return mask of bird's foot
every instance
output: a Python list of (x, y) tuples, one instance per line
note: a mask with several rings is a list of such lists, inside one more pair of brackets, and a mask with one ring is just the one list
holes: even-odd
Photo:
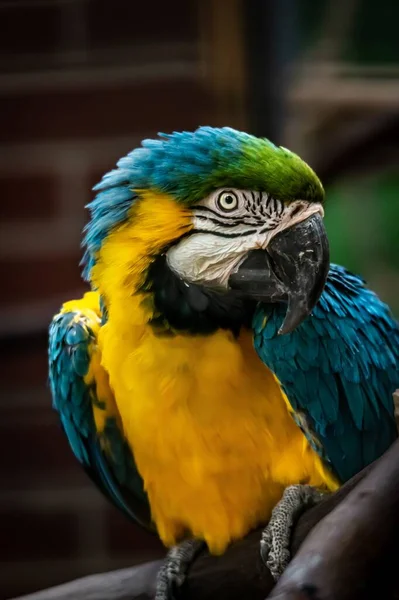
[(277, 581), (287, 566), (290, 560), (290, 553), (291, 531), (293, 526), (300, 515), (303, 511), (318, 503), (326, 495), (310, 485), (293, 485), (286, 488), (282, 498), (273, 510), (270, 520), (268, 524), (263, 531), (260, 544), (260, 549), (262, 561), (270, 571), (275, 581)]
[(165, 560), (158, 574), (156, 589), (155, 600), (173, 600), (177, 597), (177, 593), (185, 581), (189, 568), (194, 559), (201, 550), (205, 547), (205, 543), (199, 540), (188, 540), (170, 549), (166, 556)]

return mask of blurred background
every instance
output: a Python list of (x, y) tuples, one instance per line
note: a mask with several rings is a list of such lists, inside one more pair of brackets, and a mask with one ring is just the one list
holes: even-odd
[(0, 531), (0, 598), (9, 598), (87, 574), (127, 566), (162, 554), (158, 542), (128, 523), (100, 495), (76, 464), (51, 409), (47, 386), (47, 325), (62, 301), (82, 293), (84, 286), (80, 279), (80, 239), (93, 184), (144, 137), (204, 125), (228, 125), (267, 137), (296, 151), (312, 165), (324, 181), (327, 192), (326, 218), (333, 259), (362, 274), (399, 315), (399, 45), (398, 40), (399, 4), (397, 0), (177, 0), (147, 2), (127, 0), (0, 0), (0, 277), (1, 285), (0, 354)]

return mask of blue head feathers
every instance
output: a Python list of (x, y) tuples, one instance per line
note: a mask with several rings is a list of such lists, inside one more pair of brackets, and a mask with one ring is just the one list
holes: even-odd
[(117, 163), (117, 168), (104, 176), (101, 182), (93, 188), (98, 194), (90, 205), (91, 220), (86, 229), (84, 244), (86, 251), (82, 262), (85, 266), (84, 275), (88, 278), (97, 253), (104, 239), (112, 228), (126, 219), (130, 208), (140, 189), (148, 189), (169, 194), (180, 202), (190, 204), (204, 198), (213, 190), (226, 185), (243, 189), (264, 190), (277, 198), (285, 200), (303, 199), (313, 201), (322, 201), (324, 192), (320, 182), (310, 167), (296, 155), (285, 149), (276, 146), (269, 141), (226, 127), (222, 128), (200, 127), (194, 132), (176, 132), (172, 134), (159, 134), (160, 138), (143, 140), (141, 147), (134, 150)]

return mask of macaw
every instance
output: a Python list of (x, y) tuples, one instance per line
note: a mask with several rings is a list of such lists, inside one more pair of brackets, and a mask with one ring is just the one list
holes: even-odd
[(385, 451), (397, 436), (392, 393), (399, 387), (399, 328), (386, 305), (356, 276), (329, 261), (329, 245), (323, 222), (324, 188), (313, 170), (295, 154), (268, 141), (230, 128), (201, 127), (193, 132), (177, 132), (142, 142), (93, 188), (97, 194), (89, 206), (92, 215), (85, 231), (84, 276), (92, 288), (82, 298), (66, 302), (51, 323), (49, 334), (49, 376), (53, 403), (75, 456), (106, 496), (128, 516), (157, 533), (167, 547), (172, 547), (158, 583), (158, 598), (167, 598), (173, 584), (198, 550), (198, 540), (216, 554), (260, 524), (269, 522), (262, 539), (262, 553), (277, 578), (286, 563), (291, 523), (303, 503), (316, 501), (320, 494), (333, 491)]

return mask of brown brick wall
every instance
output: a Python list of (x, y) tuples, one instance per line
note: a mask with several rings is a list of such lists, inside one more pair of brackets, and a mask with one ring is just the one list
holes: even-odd
[[(81, 285), (80, 269), (79, 264), (81, 253), (77, 250), (66, 255), (38, 257), (32, 263), (31, 268), (27, 268), (27, 260), (22, 258), (14, 260), (0, 261), (0, 279), (5, 282), (8, 278), (8, 283), (3, 292), (0, 299), (0, 306), (4, 304), (11, 304), (23, 298), (27, 301), (43, 298), (44, 294), (58, 295), (63, 293), (66, 289), (66, 281), (70, 290), (77, 288)], [(7, 278), (7, 273), (12, 273), (12, 277)]]
[(57, 208), (57, 189), (58, 183), (57, 178), (50, 173), (35, 173), (23, 176), (15, 174), (11, 175), (3, 174), (0, 178), (0, 221), (4, 222), (9, 221), (18, 221), (23, 214), (25, 219), (39, 220), (48, 217), (55, 217)]
[(15, 94), (0, 98), (0, 114), (6, 115), (0, 134), (2, 141), (49, 140), (118, 135), (155, 133), (162, 130), (167, 131), (176, 129), (176, 122), (182, 124), (186, 128), (191, 129), (208, 120), (210, 115), (210, 99), (199, 82), (182, 80), (178, 77), (173, 81), (161, 75), (159, 81), (136, 84), (128, 82), (111, 88), (104, 84), (100, 85), (94, 90), (70, 90), (62, 92), (48, 92), (44, 97), (36, 92), (22, 95)]
[(0, 550), (0, 560), (6, 563), (21, 560), (29, 560), (35, 555), (35, 560), (56, 559), (68, 558), (78, 551), (79, 541), (79, 524), (72, 511), (66, 509), (52, 512), (39, 511), (33, 515), (30, 509), (23, 510), (10, 507), (6, 510), (0, 510), (0, 519), (2, 523), (2, 544)]
[[(163, 551), (157, 539), (134, 526), (103, 499), (74, 459), (53, 412), (47, 382), (47, 324), (61, 301), (84, 291), (79, 269), (81, 230), (87, 216), (83, 206), (92, 198), (90, 187), (144, 136), (153, 135), (160, 130), (188, 129), (212, 121), (214, 107), (195, 60), (197, 27), (195, 2), (173, 1), (179, 18), (173, 19), (170, 4), (160, 3), (162, 14), (157, 26), (152, 26), (153, 6), (138, 5), (127, 0), (53, 4), (32, 0), (28, 3), (8, 3), (0, 16), (1, 30), (8, 16), (8, 27), (2, 33), (0, 67), (0, 154), (0, 282), (0, 482), (0, 526), (2, 534), (0, 598), (9, 598), (94, 572), (118, 568), (159, 555)], [(97, 68), (107, 67), (118, 46), (131, 44), (132, 67), (144, 69), (133, 39), (140, 21), (139, 42), (154, 62), (165, 64), (165, 44), (189, 44), (183, 76), (170, 67), (149, 69), (144, 79), (128, 72), (119, 80), (110, 69), (97, 80)], [(82, 40), (73, 38), (74, 22), (68, 10), (78, 10), (78, 5), (90, 5), (90, 11), (82, 13), (88, 21), (85, 36), (86, 62), (77, 66), (67, 52), (80, 49)], [(11, 30), (17, 26), (26, 39), (16, 45)], [(110, 18), (124, 22), (119, 39), (118, 23), (107, 29)], [(47, 69), (56, 64), (59, 71), (47, 75)], [(123, 62), (129, 64), (129, 52), (123, 52)], [(70, 71), (64, 82), (63, 69)], [(186, 69), (191, 59), (192, 73)], [(95, 3), (100, 12), (91, 11)]]

